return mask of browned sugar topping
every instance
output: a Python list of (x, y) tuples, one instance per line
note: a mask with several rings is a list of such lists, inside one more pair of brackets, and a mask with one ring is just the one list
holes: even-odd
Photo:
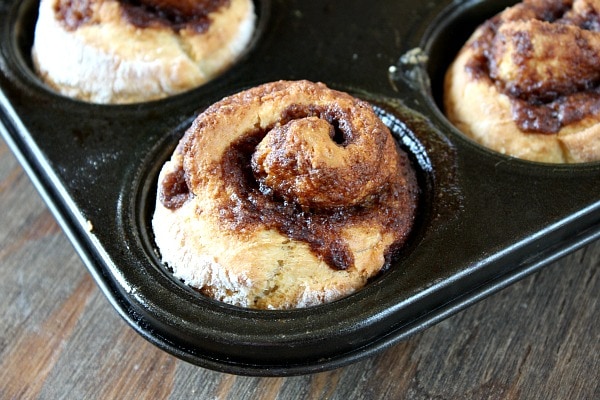
[(59, 0), (55, 6), (55, 11), (58, 18), (67, 29), (74, 30), (91, 20), (93, 12), (91, 4), (94, 0)]
[[(205, 32), (211, 24), (210, 14), (229, 5), (230, 0), (117, 0), (121, 5), (123, 16), (127, 21), (136, 26), (142, 28), (154, 26), (164, 26), (178, 31), (184, 28), (194, 30), (199, 33)], [(56, 14), (66, 28), (70, 30), (75, 30), (84, 24), (92, 22), (95, 4), (99, 4), (106, 0), (58, 0), (56, 7)]]
[(169, 173), (164, 177), (158, 193), (160, 202), (167, 208), (173, 210), (180, 207), (191, 197), (191, 193), (186, 182), (183, 167)]
[(211, 22), (210, 18), (210, 14), (221, 8), (229, 5), (229, 0), (183, 0), (179, 1), (175, 0), (119, 0), (123, 5), (124, 14), (129, 21), (135, 25), (141, 27), (151, 26), (157, 24), (168, 26), (177, 31), (185, 28), (192, 29), (199, 33), (205, 32), (209, 27)]
[(600, 17), (591, 4), (581, 1), (576, 9), (571, 1), (549, 0), (526, 0), (488, 21), (481, 27), (483, 34), (470, 45), (476, 53), (466, 67), (477, 79), (491, 79), (500, 91), (511, 97), (513, 118), (522, 131), (549, 134), (556, 133), (563, 127), (600, 112)]

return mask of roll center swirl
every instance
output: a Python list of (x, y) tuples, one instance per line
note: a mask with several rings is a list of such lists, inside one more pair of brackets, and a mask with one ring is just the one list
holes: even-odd
[(380, 133), (372, 135), (372, 131), (384, 128), (379, 126), (372, 127), (364, 126), (361, 120), (356, 121), (354, 113), (350, 110), (344, 110), (334, 107), (317, 108), (302, 110), (297, 107), (291, 107), (285, 114), (296, 114), (300, 112), (306, 115), (286, 122), (284, 114), (284, 124), (279, 124), (269, 131), (257, 147), (252, 157), (252, 169), (262, 191), (268, 194), (272, 193), (286, 201), (296, 203), (305, 208), (326, 208), (358, 205), (366, 202), (380, 191), (388, 176), (387, 171), (381, 167), (382, 163), (393, 160), (384, 160), (383, 147), (376, 139)]

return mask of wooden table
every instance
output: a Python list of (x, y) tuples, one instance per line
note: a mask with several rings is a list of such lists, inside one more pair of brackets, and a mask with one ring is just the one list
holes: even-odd
[(0, 399), (164, 398), (235, 399), (257, 398), (266, 399), (370, 399), (389, 398), (429, 399), (480, 398), (503, 399), (600, 399), (600, 242), (593, 243), (466, 310), (394, 346), (374, 357), (337, 370), (312, 375), (284, 378), (259, 378), (234, 376), (200, 368), (175, 358), (153, 346), (131, 329), (110, 306), (4, 142), (0, 143)]

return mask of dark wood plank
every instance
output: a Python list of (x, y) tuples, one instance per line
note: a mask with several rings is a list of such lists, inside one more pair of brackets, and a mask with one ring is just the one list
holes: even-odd
[(202, 369), (172, 357), (147, 342), (124, 323), (101, 293), (6, 146), (0, 142), (0, 297), (0, 399), (104, 398), (135, 399), (150, 398), (249, 399), (258, 397), (266, 399), (366, 399), (389, 398), (434, 399), (477, 398), (504, 399), (599, 399), (600, 344), (599, 293), (600, 242), (593, 243), (458, 314), (369, 359), (329, 372), (289, 378), (260, 378), (235, 376)]

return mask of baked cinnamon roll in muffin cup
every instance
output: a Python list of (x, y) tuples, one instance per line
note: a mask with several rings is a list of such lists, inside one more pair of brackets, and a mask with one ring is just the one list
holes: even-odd
[(35, 71), (49, 87), (66, 96), (94, 103), (117, 104), (141, 102), (165, 98), (200, 86), (217, 76), (232, 65), (246, 49), (253, 35), (256, 16), (253, 0), (41, 0), (32, 51), (32, 60)]
[(236, 306), (265, 309), (281, 309), (307, 307), (332, 301), (351, 294), (362, 287), (390, 263), (393, 256), (405, 243), (415, 219), (419, 191), (416, 174), (407, 156), (369, 104), (346, 93), (330, 89), (323, 84), (304, 81), (279, 81), (261, 85), (225, 98), (210, 107), (195, 120), (160, 173), (156, 206), (152, 222), (155, 239), (164, 263), (173, 270), (174, 275), (207, 296)]
[(444, 87), (444, 109), (448, 118), (457, 128), (480, 144), (501, 153), (526, 160), (550, 163), (580, 163), (600, 160), (600, 2), (589, 0), (526, 0), (506, 9), (478, 27), (459, 53), (447, 72)]

